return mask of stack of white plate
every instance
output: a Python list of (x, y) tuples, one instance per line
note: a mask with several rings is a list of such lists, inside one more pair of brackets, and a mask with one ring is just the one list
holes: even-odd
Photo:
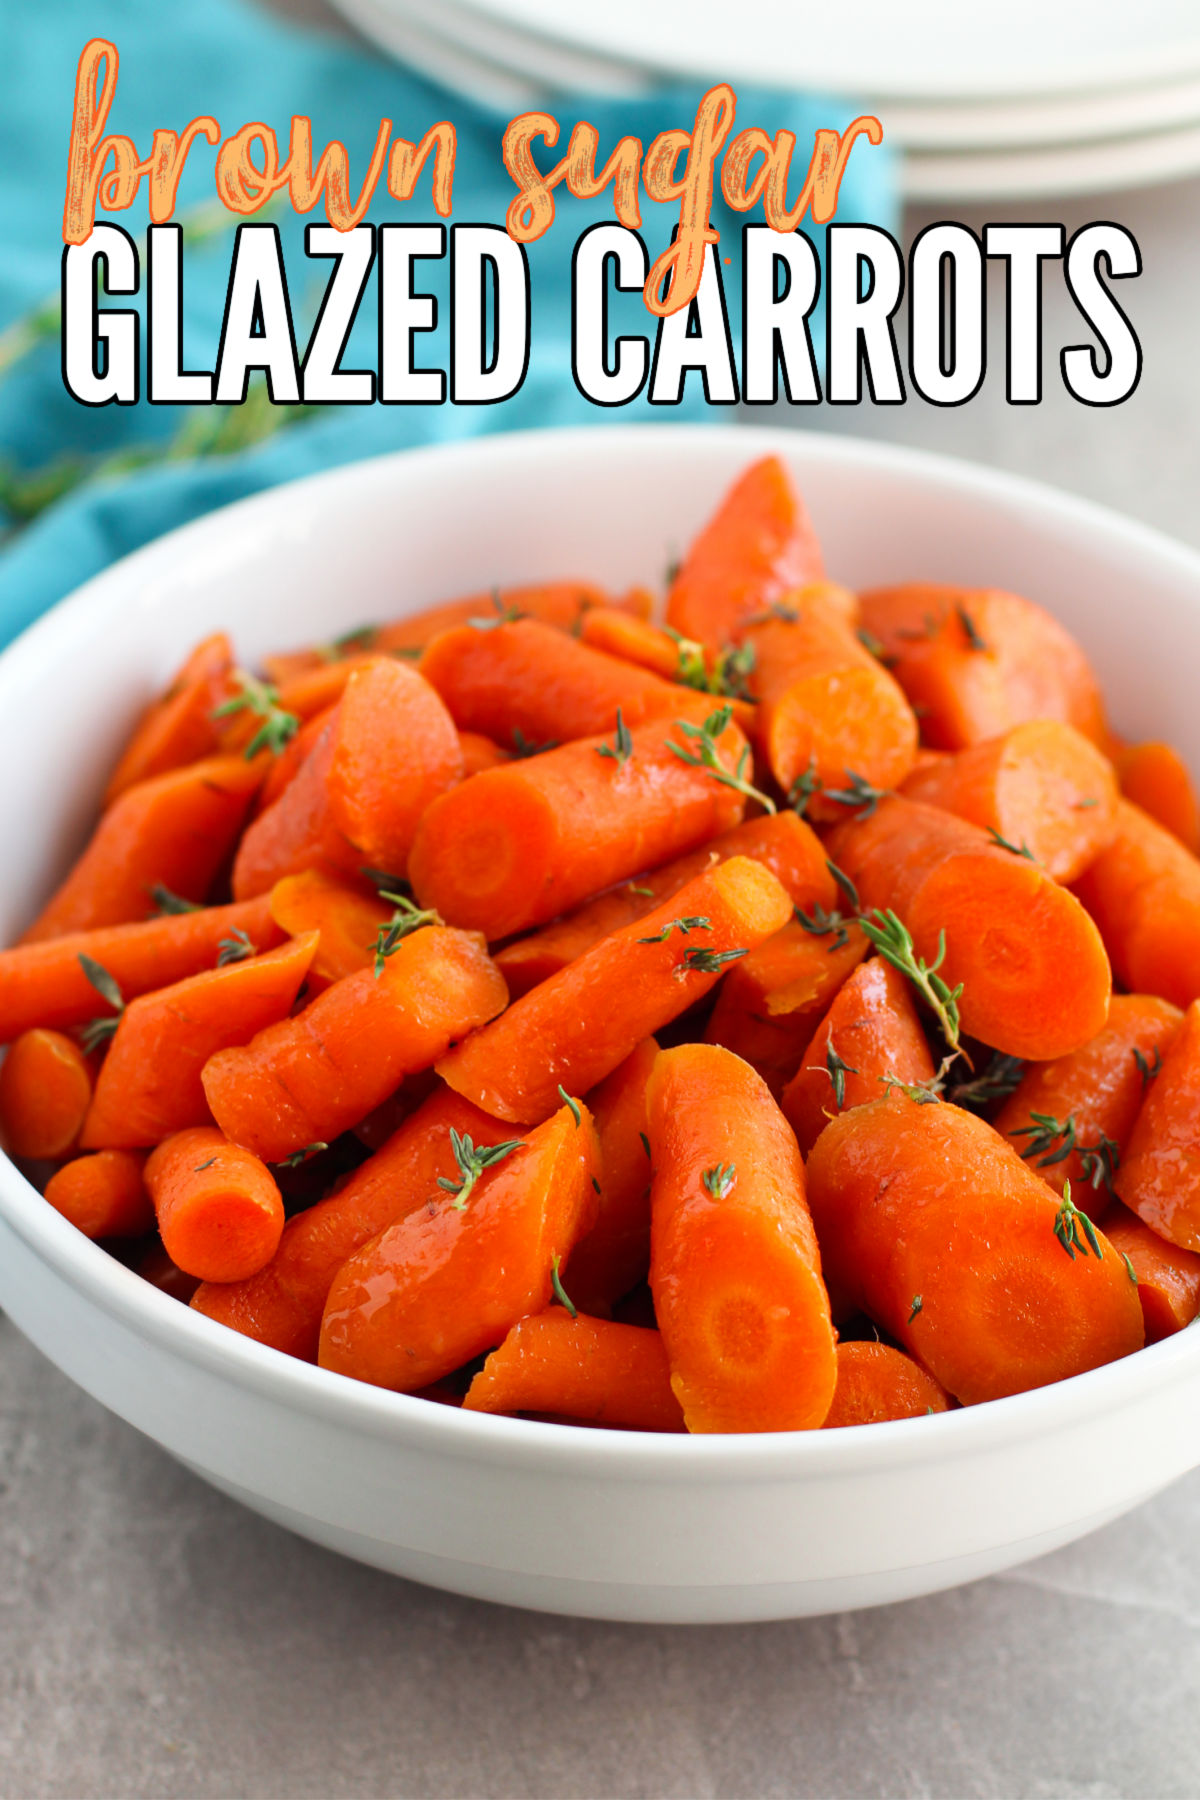
[(522, 111), (559, 89), (633, 95), (666, 78), (701, 78), (841, 95), (882, 120), (887, 141), (903, 152), (904, 190), (919, 199), (1036, 197), (1140, 185), (1200, 171), (1200, 0), (936, 0), (860, 0), (837, 7), (804, 5), (798, 0), (479, 0), (335, 0), (352, 22), (403, 60), (459, 93), (501, 110)]

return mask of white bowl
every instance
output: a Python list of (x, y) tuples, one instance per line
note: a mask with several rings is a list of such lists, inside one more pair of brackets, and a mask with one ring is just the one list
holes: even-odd
[[(249, 1342), (160, 1294), (76, 1233), (0, 1158), (0, 1302), (29, 1337), (81, 1386), (224, 1491), (304, 1535), (379, 1567), (466, 1594), (549, 1610), (629, 1620), (716, 1621), (787, 1617), (892, 1601), (969, 1580), (1034, 1557), (1108, 1521), (1200, 1462), (1200, 1329), (1188, 1331), (1121, 1362), (1034, 1393), (944, 1415), (839, 1432), (697, 1439), (617, 1433), (469, 1414), (363, 1386)], [(227, 625), (247, 657), (497, 583), (579, 574), (616, 587), (657, 576), (749, 459), (776, 450), (790, 463), (810, 504), (834, 574), (854, 585), (920, 577), (1009, 586), (1048, 604), (1090, 649), (1123, 730), (1172, 737), (1200, 767), (1200, 720), (1192, 676), (1200, 617), (1200, 557), (1114, 515), (1009, 477), (896, 449), (790, 432), (652, 426), (499, 437), (380, 459), (278, 489), (201, 520), (116, 565), (38, 623), (0, 658), (0, 839), (5, 845), (0, 941), (12, 941), (79, 843), (128, 720), (197, 637)]]

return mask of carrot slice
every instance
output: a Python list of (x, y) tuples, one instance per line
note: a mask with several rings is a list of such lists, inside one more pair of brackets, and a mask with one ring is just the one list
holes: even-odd
[(672, 1391), (665, 1352), (659, 1332), (570, 1313), (560, 1305), (519, 1321), (475, 1376), (463, 1402), (463, 1409), (501, 1414), (522, 1413), (546, 1414), (624, 1429), (677, 1432), (685, 1430), (682, 1411)]
[(235, 758), (205, 759), (128, 787), (103, 815), (87, 847), (66, 878), (22, 938), (23, 944), (144, 918), (153, 903), (152, 891), (159, 883), (188, 901), (202, 902), (235, 841), (262, 778), (262, 765)]
[(938, 1382), (904, 1352), (883, 1343), (851, 1341), (837, 1345), (837, 1383), (832, 1404), (824, 1424), (825, 1429), (864, 1425), (948, 1411), (949, 1398)]
[(905, 978), (882, 957), (873, 957), (853, 971), (840, 989), (802, 1057), (801, 1066), (784, 1091), (780, 1105), (795, 1132), (802, 1152), (807, 1156), (832, 1115), (883, 1097), (889, 1081), (913, 1085), (930, 1081), (936, 1071)]
[(1076, 883), (1075, 891), (1098, 925), (1118, 978), (1131, 990), (1159, 995), (1183, 1008), (1200, 995), (1200, 864), (1172, 834), (1127, 800), (1118, 803), (1116, 836)]
[(807, 925), (796, 918), (732, 968), (722, 982), (705, 1033), (705, 1041), (726, 1047), (751, 1065), (776, 1095), (780, 1095), (798, 1070), (807, 1047), (823, 1015), (841, 987), (871, 948), (857, 925), (836, 923), (815, 931), (809, 927), (820, 920), (812, 908), (806, 913)]
[(566, 1106), (482, 1171), (470, 1188), (443, 1198), (392, 1225), (343, 1265), (331, 1287), (322, 1324), (318, 1359), (322, 1367), (405, 1393), (427, 1386), (500, 1341), (524, 1317), (549, 1305), (556, 1271), (590, 1221), (596, 1203), (592, 1183), (598, 1167), (598, 1142), (589, 1114)]
[(154, 1206), (163, 1246), (174, 1263), (186, 1273), (207, 1281), (235, 1281), (244, 1279), (268, 1262), (277, 1248), (284, 1224), (284, 1208), (274, 1177), (260, 1159), (213, 1128), (203, 1127), (178, 1132), (156, 1148), (145, 1163), (144, 1179)]
[(513, 752), (505, 749), (487, 737), (477, 732), (459, 731), (460, 748), (463, 759), (463, 772), (464, 778), (501, 765), (512, 760)]
[(1094, 1226), (1095, 1249), (1083, 1227), (987, 1123), (951, 1105), (922, 1105), (896, 1093), (833, 1120), (818, 1140), (807, 1167), (810, 1202), (830, 1285), (897, 1339), (964, 1406), (1035, 1388), (1107, 1363), (1140, 1347), (1144, 1336), (1141, 1307), (1122, 1260)]
[(51, 1176), (45, 1190), (45, 1199), (84, 1235), (92, 1239), (138, 1237), (155, 1228), (155, 1211), (143, 1179), (143, 1156), (125, 1150), (108, 1150), (80, 1157), (64, 1165)]
[(736, 1432), (807, 1429), (821, 1426), (831, 1404), (836, 1378), (835, 1341), (813, 1225), (806, 1202), (804, 1170), (794, 1137), (765, 1085), (748, 1066), (720, 1047), (692, 1044), (661, 1052), (650, 1077), (647, 1104), (653, 1162), (651, 1288), (671, 1370), (671, 1384), (691, 1432)]
[(523, 1123), (544, 1119), (554, 1109), (562, 1088), (585, 1094), (614, 1069), (636, 1046), (711, 990), (727, 963), (778, 929), (793, 909), (784, 889), (769, 871), (745, 858), (734, 858), (694, 880), (653, 913), (604, 939), (577, 960), (512, 1004), (501, 1017), (441, 1057), (436, 1067), (443, 1079), (493, 1116)]
[(574, 1249), (564, 1277), (573, 1300), (587, 1313), (606, 1310), (647, 1276), (650, 1251), (650, 1165), (646, 1129), (646, 1087), (659, 1049), (653, 1037), (643, 1040), (617, 1068), (586, 1097), (599, 1135), (601, 1164), (596, 1222)]
[(264, 955), (230, 963), (134, 1000), (124, 1010), (102, 1067), (80, 1139), (84, 1148), (134, 1148), (154, 1145), (174, 1133), (212, 1122), (200, 1075), (206, 1062), (217, 1050), (248, 1043), (257, 1032), (289, 1014), (317, 946), (317, 934), (309, 932)]
[(1062, 882), (1073, 882), (1113, 838), (1116, 830), (1117, 787), (1111, 764), (1099, 749), (1071, 726), (1051, 719), (1022, 723), (1000, 737), (983, 742), (915, 770), (902, 785), (906, 797), (950, 811), (1020, 849), (1025, 847), (1049, 875)]
[(1118, 1196), (1143, 1222), (1169, 1242), (1192, 1252), (1200, 1252), (1200, 1000), (1187, 1007), (1183, 1021), (1141, 1106), (1114, 1184)]
[(56, 1031), (36, 1028), (17, 1037), (0, 1067), (0, 1127), (8, 1153), (22, 1158), (54, 1160), (69, 1153), (78, 1140), (92, 1095), (92, 1078), (85, 1055), (73, 1040)]
[[(376, 659), (367, 656), (355, 655), (298, 672), (277, 687), (273, 702), (279, 711), (290, 715), (303, 727), (336, 706), (352, 676)], [(221, 749), (227, 753), (244, 752), (262, 725), (262, 717), (250, 706), (217, 718)], [(294, 736), (284, 748), (284, 755), (294, 741)], [(234, 694), (239, 690), (231, 683)]]
[(195, 1310), (269, 1346), (308, 1361), (316, 1360), (322, 1313), (335, 1275), (346, 1261), (391, 1224), (441, 1197), (440, 1181), (462, 1179), (451, 1141), (452, 1129), (478, 1146), (491, 1146), (503, 1137), (495, 1123), (462, 1097), (441, 1087), (333, 1194), (287, 1221), (276, 1255), (260, 1271), (240, 1283), (203, 1283), (191, 1300)]
[(219, 631), (196, 645), (163, 695), (145, 711), (110, 777), (102, 805), (107, 808), (130, 786), (216, 752), (219, 743), (212, 715), (223, 679), (233, 666), (233, 652), (227, 635)]
[(254, 817), (259, 816), (275, 803), (294, 779), (321, 737), (325, 729), (334, 719), (337, 708), (333, 705), (307, 719), (278, 755), (274, 758), (256, 802)]
[(203, 1084), (211, 1112), (228, 1135), (270, 1161), (279, 1161), (315, 1142), (330, 1142), (382, 1102), (407, 1075), (431, 1066), (453, 1041), (502, 1010), (508, 996), (502, 979), (477, 936), (428, 926), (403, 939), (387, 959), (379, 976), (367, 968), (334, 983), (298, 1016), (267, 1027), (243, 1047), (218, 1051), (203, 1067)]
[(837, 827), (830, 841), (830, 856), (857, 885), (863, 907), (895, 912), (912, 935), (918, 956), (933, 964), (944, 933), (945, 957), (940, 973), (950, 987), (964, 986), (959, 1005), (964, 1031), (1004, 1053), (1041, 1060), (1062, 1056), (1086, 1044), (1104, 1027), (1111, 990), (1111, 970), (1098, 931), (1077, 901), (1025, 856), (995, 846), (979, 828), (941, 810), (900, 797), (885, 798), (873, 816)]
[(270, 891), (269, 902), (274, 921), (292, 937), (316, 930), (320, 938), (311, 965), (313, 972), (331, 982), (375, 964), (376, 944), (381, 929), (386, 929), (395, 912), (393, 905), (316, 869), (308, 869), (278, 881)]
[(1147, 1343), (1154, 1343), (1187, 1327), (1200, 1315), (1200, 1255), (1166, 1241), (1123, 1206), (1117, 1206), (1105, 1222), (1105, 1235), (1118, 1254), (1128, 1258), (1135, 1274), (1144, 1317)]
[(680, 637), (657, 625), (616, 608), (596, 607), (584, 614), (580, 635), (583, 643), (597, 650), (650, 671), (668, 681), (680, 680)]
[(1192, 855), (1200, 854), (1200, 804), (1189, 772), (1179, 753), (1167, 743), (1152, 741), (1130, 746), (1118, 753), (1116, 764), (1122, 793), (1176, 837)]

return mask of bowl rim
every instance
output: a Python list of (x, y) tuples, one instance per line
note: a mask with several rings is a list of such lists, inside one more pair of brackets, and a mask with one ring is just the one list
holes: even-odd
[[(0, 1151), (0, 1217), (57, 1276), (142, 1338), (216, 1376), (328, 1423), (448, 1457), (575, 1475), (718, 1481), (821, 1479), (999, 1450), (1057, 1428), (1066, 1429), (1200, 1374), (1200, 1330), (1186, 1329), (1116, 1362), (1038, 1389), (947, 1413), (844, 1430), (707, 1435), (644, 1433), (463, 1411), (365, 1384), (299, 1360), (240, 1335), (164, 1294), (82, 1235), (54, 1210), (8, 1157)], [(75, 621), (115, 604), (129, 579), (210, 539), (230, 520), (276, 524), (314, 489), (333, 497), (343, 483), (361, 492), (364, 476), (386, 488), (395, 470), (449, 462), (459, 480), (483, 477), (493, 461), (598, 454), (615, 460), (655, 439), (679, 455), (730, 438), (749, 458), (773, 452), (835, 465), (849, 474), (876, 472), (909, 476), (948, 494), (1101, 535), (1192, 581), (1200, 604), (1200, 555), (1164, 534), (1098, 504), (1029, 479), (958, 458), (848, 436), (774, 427), (643, 423), (504, 433), (388, 453), (294, 479), (213, 510), (122, 557), (58, 602), (0, 653), (0, 698), (58, 649)]]

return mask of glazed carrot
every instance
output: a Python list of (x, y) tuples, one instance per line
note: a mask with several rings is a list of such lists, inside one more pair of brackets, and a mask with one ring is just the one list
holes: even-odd
[[(730, 970), (721, 985), (705, 1033), (705, 1041), (725, 1047), (750, 1064), (778, 1096), (800, 1068), (801, 1059), (822, 1016), (844, 982), (871, 948), (857, 925), (837, 923), (815, 932), (796, 918)], [(811, 908), (805, 916), (810, 925), (820, 918)]]
[(43, 1197), (88, 1238), (138, 1237), (155, 1228), (154, 1209), (143, 1179), (143, 1156), (125, 1150), (109, 1150), (76, 1158), (52, 1174), (46, 1186)]
[(101, 1010), (95, 989), (84, 971), (81, 955), (109, 971), (126, 1000), (213, 966), (224, 942), (237, 943), (243, 935), (259, 950), (272, 948), (283, 936), (270, 917), (267, 897), (240, 905), (201, 909), (93, 931), (76, 933), (0, 951), (0, 1042), (10, 1041), (31, 1026), (63, 1027), (84, 1024)]
[[(302, 727), (337, 705), (352, 675), (375, 659), (368, 656), (355, 655), (296, 673), (266, 696), (277, 710)], [(224, 753), (244, 752), (264, 723), (262, 713), (253, 706), (242, 706), (231, 713), (217, 708), (217, 724), (220, 746)], [(234, 695), (240, 691), (236, 676), (228, 685)], [(284, 747), (285, 751), (294, 740), (293, 736)]]
[(513, 752), (505, 749), (479, 732), (459, 732), (460, 749), (462, 754), (464, 778), (501, 765), (512, 760)]
[(218, 739), (211, 713), (220, 695), (221, 680), (233, 666), (232, 649), (227, 635), (221, 631), (203, 640), (191, 653), (163, 695), (147, 709), (126, 746), (109, 781), (102, 804), (107, 807), (130, 786), (216, 752)]
[(837, 1381), (833, 1401), (824, 1423), (825, 1429), (864, 1425), (948, 1411), (949, 1399), (939, 1383), (904, 1352), (880, 1342), (851, 1341), (837, 1345)]
[(73, 1040), (57, 1031), (35, 1028), (21, 1034), (9, 1049), (0, 1070), (0, 1131), (9, 1154), (28, 1159), (57, 1159), (69, 1153), (76, 1144), (91, 1099), (92, 1078), (85, 1055)]
[(1148, 1343), (1156, 1342), (1190, 1325), (1200, 1313), (1200, 1255), (1167, 1242), (1124, 1207), (1116, 1207), (1105, 1223), (1105, 1235), (1119, 1255), (1127, 1256), (1136, 1276)]
[(228, 1140), (218, 1129), (203, 1127), (181, 1131), (156, 1147), (145, 1164), (144, 1179), (153, 1204), (164, 1249), (179, 1269), (204, 1281), (239, 1281), (251, 1275), (274, 1256), (284, 1225), (284, 1209), (277, 1185), (266, 1165), (248, 1150)]
[(1109, 743), (1101, 697), (1089, 662), (1075, 639), (1041, 607), (1019, 596), (994, 589), (970, 589), (927, 583), (913, 583), (861, 595), (863, 627), (880, 644), (885, 660), (921, 718), (923, 739), (932, 747), (954, 750), (1003, 734), (1016, 725), (1032, 719), (1054, 719), (1070, 724), (1105, 751)]
[(152, 890), (159, 883), (188, 901), (202, 901), (234, 842), (262, 777), (262, 766), (237, 758), (209, 758), (128, 787), (102, 817), (82, 855), (20, 942), (30, 943), (144, 918), (153, 905)]
[(148, 1147), (185, 1128), (212, 1123), (201, 1080), (204, 1065), (217, 1050), (248, 1043), (259, 1030), (288, 1016), (317, 946), (317, 933), (309, 932), (262, 956), (235, 961), (133, 1000), (123, 1011), (99, 1075), (80, 1141), (84, 1149)]
[(234, 866), (233, 889), (240, 900), (264, 891), (284, 876), (314, 865), (352, 871), (367, 865), (403, 876), (416, 824), (431, 800), (461, 779), (462, 760), (457, 733), (441, 701), (421, 676), (399, 663), (378, 657), (352, 673), (335, 714), (278, 800), (252, 824), (243, 837)]
[(796, 1134), (802, 1152), (807, 1156), (831, 1116), (884, 1096), (888, 1080), (914, 1085), (930, 1081), (936, 1070), (905, 978), (883, 958), (877, 956), (860, 965), (845, 981), (802, 1056), (799, 1070), (783, 1092), (780, 1106)]
[(584, 615), (580, 632), (581, 641), (592, 648), (650, 671), (668, 681), (680, 679), (680, 637), (646, 619), (639, 618), (617, 608), (596, 606)]
[(1176, 1007), (1151, 995), (1113, 995), (1106, 1026), (1092, 1041), (1070, 1055), (1031, 1066), (994, 1118), (994, 1126), (1041, 1177), (1059, 1194), (1069, 1179), (1077, 1201), (1096, 1221), (1104, 1218), (1111, 1203), (1111, 1182), (1154, 1074), (1178, 1034), (1183, 1017)]
[[(419, 823), (408, 869), (417, 898), (452, 924), (483, 931), (491, 941), (544, 922), (636, 872), (696, 848), (740, 821), (745, 804), (744, 794), (703, 768), (684, 763), (675, 750), (693, 754), (693, 741), (676, 722), (658, 721), (608, 737), (587, 739), (476, 776), (434, 802)], [(723, 771), (731, 776), (747, 746), (736, 726), (727, 724), (713, 744)]]
[(1145, 742), (1124, 748), (1117, 756), (1116, 765), (1122, 793), (1176, 837), (1192, 855), (1200, 854), (1200, 803), (1187, 766), (1173, 746), (1160, 742)]
[(526, 1124), (545, 1118), (554, 1109), (561, 1089), (585, 1094), (617, 1067), (636, 1046), (709, 992), (727, 964), (777, 930), (793, 909), (778, 879), (760, 865), (739, 856), (695, 879), (653, 912), (605, 938), (571, 964), (512, 1004), (503, 1015), (441, 1057), (436, 1068), (445, 1081), (494, 1116)]
[(754, 654), (753, 691), (758, 700), (756, 738), (780, 786), (788, 793), (801, 777), (817, 784), (807, 807), (813, 817), (828, 819), (842, 815), (831, 795), (851, 791), (854, 777), (877, 789), (892, 789), (911, 771), (918, 740), (918, 723), (900, 687), (882, 664), (863, 647), (852, 628), (823, 602), (798, 598), (787, 619), (773, 618), (745, 630), (745, 642)]
[(463, 1409), (502, 1414), (536, 1413), (626, 1429), (678, 1432), (685, 1430), (682, 1411), (671, 1387), (666, 1355), (659, 1332), (579, 1315), (574, 1318), (560, 1305), (519, 1321), (474, 1378), (463, 1402)]
[(1200, 995), (1200, 864), (1171, 833), (1124, 799), (1118, 804), (1116, 836), (1078, 880), (1074, 889), (1098, 925), (1118, 979), (1131, 990), (1157, 994), (1183, 1008)]
[(1194, 1001), (1187, 1009), (1175, 1039), (1163, 1057), (1161, 1071), (1148, 1087), (1114, 1183), (1117, 1195), (1147, 1226), (1174, 1245), (1200, 1253), (1200, 1001)]
[(806, 1200), (804, 1170), (794, 1137), (764, 1083), (741, 1060), (719, 1047), (689, 1043), (659, 1054), (647, 1092), (648, 1128), (653, 1160), (651, 1288), (671, 1370), (671, 1384), (691, 1432), (736, 1432), (807, 1429), (820, 1426), (829, 1410), (836, 1378), (835, 1342), (816, 1238)]
[(504, 1141), (489, 1166), (463, 1177), (461, 1188), (390, 1226), (343, 1265), (333, 1281), (324, 1312), (318, 1357), (321, 1366), (383, 1387), (410, 1392), (430, 1384), (501, 1341), (520, 1320), (550, 1304), (555, 1274), (590, 1221), (596, 1203), (592, 1183), (598, 1167), (598, 1142), (589, 1114), (565, 1106), (518, 1142)]
[(311, 962), (312, 972), (333, 982), (358, 970), (373, 967), (379, 933), (386, 930), (395, 913), (395, 906), (315, 868), (279, 880), (269, 892), (270, 913), (277, 924), (292, 937), (316, 930), (320, 939)]
[(807, 1164), (809, 1198), (830, 1285), (902, 1343), (948, 1392), (967, 1405), (1039, 1387), (1127, 1355), (1143, 1343), (1141, 1307), (1122, 1260), (1096, 1228), (1083, 1225), (988, 1124), (951, 1104), (922, 1105), (897, 1093), (834, 1119), (820, 1137)]
[[(178, 1268), (167, 1254), (160, 1242), (156, 1241), (134, 1265), (138, 1275), (165, 1294), (187, 1306), (200, 1284), (195, 1277)], [(99, 1155), (122, 1156), (127, 1152), (103, 1152)], [(153, 1216), (147, 1195), (145, 1203)]]
[(750, 466), (726, 493), (715, 513), (692, 543), (669, 592), (666, 608), (667, 623), (686, 637), (720, 649), (736, 636), (747, 618), (788, 600), (795, 590), (825, 576), (820, 548), (810, 520), (785, 466), (777, 456), (767, 456)]
[(997, 737), (928, 763), (912, 773), (902, 785), (905, 797), (944, 809), (1029, 852), (1049, 874), (1062, 883), (1074, 881), (1113, 838), (1116, 828), (1117, 787), (1111, 764), (1096, 746), (1068, 724), (1049, 719), (1026, 722)]
[(315, 1362), (323, 1310), (333, 1279), (343, 1264), (387, 1227), (440, 1196), (439, 1181), (462, 1179), (451, 1139), (452, 1128), (479, 1148), (504, 1140), (503, 1129), (460, 1096), (441, 1086), (335, 1193), (288, 1220), (275, 1256), (257, 1273), (238, 1283), (203, 1283), (191, 1301), (196, 1310), (257, 1341), (305, 1360)]
[(592, 606), (641, 605), (634, 599), (619, 601), (590, 584), (570, 581), (494, 590), (435, 606), (378, 628), (373, 648), (391, 653), (420, 652), (440, 633), (468, 623), (473, 619), (493, 620), (514, 614), (535, 619), (573, 634), (578, 632), (583, 617)]
[(650, 1247), (650, 1166), (646, 1133), (646, 1086), (659, 1050), (654, 1037), (644, 1039), (586, 1098), (600, 1138), (600, 1164), (597, 1221), (574, 1249), (564, 1277), (573, 1300), (585, 1312), (603, 1312), (647, 1276)]
[(1112, 976), (1099, 932), (1077, 901), (1025, 856), (995, 846), (981, 829), (946, 812), (900, 797), (884, 798), (873, 816), (837, 827), (830, 841), (830, 857), (856, 883), (863, 907), (895, 912), (912, 937), (917, 955), (933, 965), (944, 933), (945, 957), (940, 973), (951, 988), (964, 987), (958, 1003), (964, 1031), (1004, 1053), (1041, 1060), (1062, 1056), (1092, 1040), (1106, 1023)]
[(219, 1051), (203, 1068), (203, 1086), (213, 1115), (228, 1135), (270, 1161), (279, 1161), (315, 1142), (330, 1142), (393, 1092), (406, 1075), (434, 1064), (452, 1041), (499, 1013), (506, 1003), (506, 986), (479, 939), (470, 934), (427, 926), (402, 939), (385, 961), (379, 976), (367, 968), (334, 983), (297, 1017), (266, 1027), (244, 1047)]
[(272, 762), (257, 799), (254, 811), (256, 817), (274, 805), (298, 773), (336, 713), (336, 704), (308, 718)]
[(626, 725), (632, 728), (652, 718), (672, 715), (680, 700), (673, 685), (536, 620), (523, 619), (482, 630), (466, 625), (441, 634), (430, 643), (421, 660), (420, 672), (442, 698), (459, 729), (480, 732), (503, 744), (554, 744), (613, 732), (619, 709)]
[(821, 843), (808, 825), (790, 810), (747, 820), (708, 842), (702, 847), (606, 892), (561, 919), (504, 948), (495, 957), (515, 998), (568, 964), (603, 937), (644, 916), (701, 873), (736, 855), (749, 856), (775, 873), (796, 907), (832, 906), (837, 893)]

